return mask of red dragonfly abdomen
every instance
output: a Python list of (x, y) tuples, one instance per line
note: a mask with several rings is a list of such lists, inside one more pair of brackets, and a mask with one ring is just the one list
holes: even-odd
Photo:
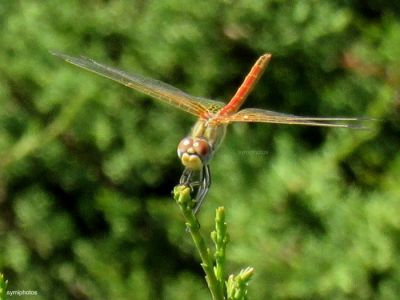
[(269, 62), (272, 56), (271, 54), (264, 54), (255, 63), (239, 88), (228, 104), (224, 107), (217, 113), (220, 115), (229, 115), (238, 111), (241, 106), (263, 73)]

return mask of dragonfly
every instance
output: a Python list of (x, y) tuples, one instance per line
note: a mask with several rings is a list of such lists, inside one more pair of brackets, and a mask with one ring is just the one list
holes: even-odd
[(85, 57), (76, 57), (53, 51), (51, 53), (67, 62), (117, 82), (197, 117), (197, 121), (188, 135), (179, 142), (177, 149), (178, 156), (184, 168), (182, 175), (179, 181), (180, 184), (190, 187), (191, 191), (196, 194), (193, 212), (197, 213), (200, 208), (211, 185), (211, 174), (209, 165), (215, 153), (220, 146), (225, 136), (228, 125), (232, 123), (249, 122), (330, 127), (345, 128), (358, 128), (357, 122), (362, 119), (355, 117), (308, 117), (276, 112), (258, 108), (248, 108), (239, 110), (258, 81), (271, 60), (272, 55), (268, 53), (261, 55), (252, 67), (242, 83), (228, 103), (190, 95), (166, 83), (136, 74), (126, 72)]

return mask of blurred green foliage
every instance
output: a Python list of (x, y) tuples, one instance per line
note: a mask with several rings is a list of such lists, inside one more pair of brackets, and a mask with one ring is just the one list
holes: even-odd
[(182, 170), (175, 151), (178, 142), (189, 130), (194, 119), (124, 87), (69, 65), (48, 54), (51, 49), (85, 56), (170, 83), (194, 95), (227, 101), (258, 56), (268, 51), (273, 54), (272, 63), (245, 105), (304, 115), (329, 116), (365, 116), (377, 118), (370, 131), (359, 131), (259, 124), (237, 124), (230, 127), (226, 140), (212, 163), (213, 185), (200, 215), (204, 231), (211, 231), (215, 206), (225, 205), (231, 241), (227, 264), (229, 274), (245, 265), (255, 266), (255, 275), (250, 285), (249, 299), (397, 299), (400, 292), (400, 153), (399, 124), (400, 100), (400, 4), (395, 1), (229, 1), (141, 1), (111, 0), (69, 1), (1, 0), (0, 8), (0, 269), (8, 280), (9, 290), (37, 290), (41, 299), (210, 299), (199, 262), (170, 193)]

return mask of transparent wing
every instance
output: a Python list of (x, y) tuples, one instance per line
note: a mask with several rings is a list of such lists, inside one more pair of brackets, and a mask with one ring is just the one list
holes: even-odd
[(197, 116), (205, 115), (209, 112), (216, 112), (225, 105), (225, 103), (198, 97), (191, 96), (176, 88), (163, 82), (132, 73), (129, 74), (123, 71), (117, 69), (97, 62), (91, 59), (83, 57), (79, 58), (74, 57), (61, 53), (52, 51), (51, 54), (61, 58), (70, 63), (110, 79), (157, 99), (162, 101), (182, 110)]
[(259, 122), (268, 123), (287, 124), (302, 125), (315, 126), (336, 127), (347, 128), (366, 129), (366, 127), (362, 126), (361, 122), (367, 119), (363, 118), (357, 118), (335, 117), (306, 117), (274, 112), (274, 111), (252, 108), (248, 108), (240, 111), (233, 115), (224, 118), (223, 122)]

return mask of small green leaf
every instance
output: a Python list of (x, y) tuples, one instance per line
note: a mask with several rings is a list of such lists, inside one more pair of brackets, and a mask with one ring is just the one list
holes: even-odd
[(245, 269), (240, 271), (240, 272), (237, 276), (231, 275), (229, 276), (227, 284), (227, 292), (228, 300), (246, 300), (248, 291), (247, 289), (248, 285), (248, 283), (254, 273), (254, 269), (250, 267), (248, 267)]

